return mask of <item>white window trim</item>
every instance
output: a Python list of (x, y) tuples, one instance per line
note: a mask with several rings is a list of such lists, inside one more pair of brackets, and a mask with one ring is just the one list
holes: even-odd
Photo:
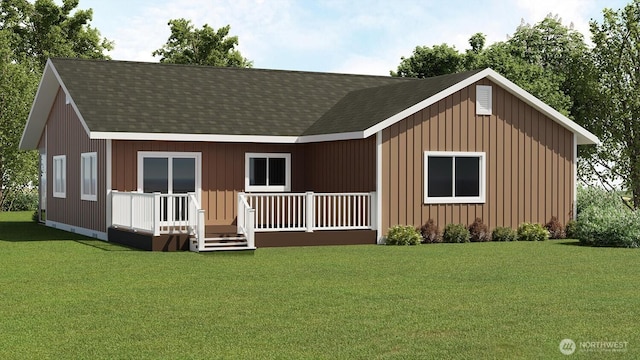
[[(81, 153), (81, 157), (80, 168), (81, 200), (93, 201), (97, 201), (98, 184), (97, 173), (97, 152), (91, 152), (87, 153)], [(84, 183), (85, 185), (85, 177), (84, 179), (85, 171), (85, 159), (91, 159), (91, 165), (92, 167), (90, 173), (91, 178), (90, 181), (95, 183), (95, 190), (96, 190), (94, 194), (86, 193)]]
[[(201, 182), (202, 174), (201, 159), (202, 157), (201, 152), (172, 152), (138, 151), (137, 162), (137, 192), (143, 192), (143, 168), (144, 158), (168, 158), (170, 163), (172, 158), (194, 158), (195, 160), (196, 172), (195, 177), (195, 191), (198, 202), (201, 202)], [(172, 170), (172, 166), (169, 166), (169, 179), (171, 179), (173, 175)], [(171, 180), (168, 185), (169, 189), (169, 193), (173, 193)]]
[[(53, 192), (53, 197), (58, 198), (66, 198), (66, 186), (67, 182), (66, 169), (66, 155), (57, 155), (53, 157), (52, 163), (53, 167), (53, 179), (52, 184)], [(61, 167), (61, 176), (60, 176), (62, 183), (62, 191), (55, 191), (58, 186), (57, 176), (58, 172), (57, 167), (58, 169), (57, 162), (61, 162), (62, 166)]]
[[(291, 153), (245, 153), (245, 191), (250, 192), (291, 192)], [(285, 186), (276, 186), (268, 185), (264, 186), (260, 185), (250, 185), (250, 158), (285, 158)]]
[[(486, 191), (486, 152), (462, 152), (440, 151), (425, 151), (424, 154), (423, 168), (424, 178), (424, 204), (446, 204), (479, 203), (485, 203)], [(449, 157), (479, 157), (480, 161), (479, 196), (475, 197), (456, 197), (455, 194), (451, 197), (428, 197), (428, 158), (432, 156)], [(453, 179), (455, 179), (455, 164), (453, 167)]]
[[(492, 86), (488, 85), (476, 85), (476, 115), (492, 115)], [(480, 94), (484, 93), (487, 97), (487, 101), (486, 108), (481, 102)]]

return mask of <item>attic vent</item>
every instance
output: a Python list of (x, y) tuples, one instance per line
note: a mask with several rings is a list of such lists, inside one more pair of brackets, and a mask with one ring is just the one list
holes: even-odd
[(485, 85), (476, 85), (476, 115), (492, 115), (492, 87)]

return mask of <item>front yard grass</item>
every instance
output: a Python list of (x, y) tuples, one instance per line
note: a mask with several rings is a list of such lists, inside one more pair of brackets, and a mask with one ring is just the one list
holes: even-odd
[(30, 222), (30, 213), (0, 213), (0, 359), (183, 359), (239, 358), (248, 359), (358, 359), (391, 358), (395, 359), (566, 358), (558, 349), (559, 342), (566, 337), (578, 342), (609, 341), (629, 342), (624, 353), (577, 351), (573, 358), (640, 358), (640, 251), (632, 249), (580, 247), (573, 241), (449, 244), (423, 245), (415, 247), (365, 246), (262, 248), (253, 253), (156, 253), (139, 251), (44, 227)]

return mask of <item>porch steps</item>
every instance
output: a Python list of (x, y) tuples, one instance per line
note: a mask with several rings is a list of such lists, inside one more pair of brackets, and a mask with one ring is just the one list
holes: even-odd
[[(243, 235), (235, 234), (206, 234), (204, 241), (203, 248), (196, 250), (201, 252), (206, 251), (232, 251), (255, 250), (255, 247), (248, 247), (246, 239)], [(197, 247), (197, 240), (193, 238), (189, 241), (193, 242), (191, 248), (194, 249)]]

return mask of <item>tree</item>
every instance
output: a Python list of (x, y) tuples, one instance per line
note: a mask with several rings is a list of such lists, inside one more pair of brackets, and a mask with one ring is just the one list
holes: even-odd
[(171, 30), (171, 34), (163, 47), (154, 51), (152, 55), (161, 57), (160, 63), (190, 64), (205, 65), (227, 67), (252, 67), (252, 62), (243, 57), (236, 47), (238, 44), (238, 36), (229, 36), (230, 26), (228, 25), (216, 30), (206, 24), (200, 29), (195, 29), (190, 20), (181, 18), (168, 21)]
[(38, 182), (37, 152), (19, 152), (18, 147), (25, 124), (46, 60), (51, 57), (107, 58), (105, 51), (112, 49), (112, 43), (101, 37), (97, 29), (90, 27), (89, 23), (92, 18), (92, 10), (78, 10), (71, 16), (71, 12), (78, 6), (78, 0), (63, 0), (61, 7), (56, 5), (53, 0), (37, 0), (34, 4), (24, 0), (1, 0), (0, 5), (0, 206), (13, 193)]
[(13, 55), (9, 45), (9, 35), (7, 31), (0, 29), (0, 168), (1, 172), (0, 185), (0, 210), (11, 194), (23, 189), (30, 182), (37, 183), (37, 152), (22, 152), (18, 150), (17, 143), (20, 139), (22, 131), (31, 103), (31, 95), (35, 93), (38, 80), (37, 75), (30, 70), (28, 66), (12, 61)]
[(445, 44), (430, 46), (417, 46), (414, 50), (412, 56), (406, 58), (402, 57), (396, 72), (391, 71), (391, 76), (424, 78), (453, 73), (463, 70), (463, 57), (455, 48)]
[(598, 166), (591, 166), (591, 173), (604, 183), (609, 182), (620, 176), (624, 181), (624, 186), (632, 192), (634, 208), (640, 208), (640, 0), (635, 0), (616, 12), (608, 8), (603, 10), (604, 17), (602, 25), (593, 20), (590, 24), (594, 45), (592, 53), (596, 71), (598, 97), (591, 108), (594, 120), (590, 124), (589, 129), (599, 136), (604, 144), (591, 157)]

